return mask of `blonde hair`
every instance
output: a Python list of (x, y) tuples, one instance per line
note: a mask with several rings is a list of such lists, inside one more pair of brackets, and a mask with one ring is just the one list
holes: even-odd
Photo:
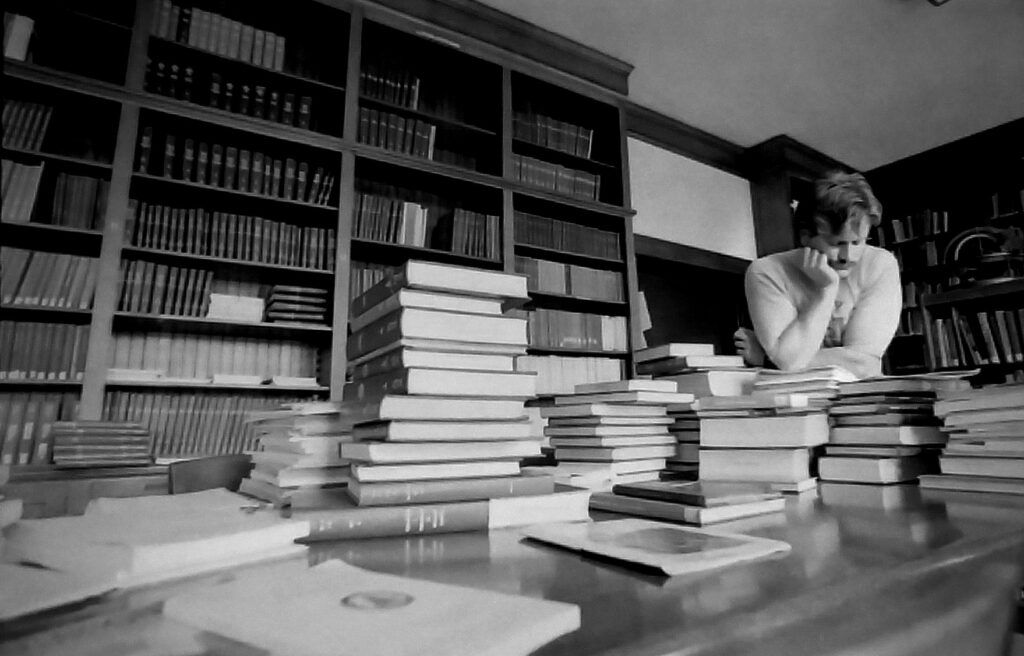
[(872, 226), (877, 226), (881, 220), (882, 206), (873, 193), (870, 186), (864, 176), (858, 173), (845, 173), (837, 171), (830, 173), (815, 182), (815, 205), (814, 212), (815, 222), (825, 222), (834, 233), (841, 231), (844, 224), (850, 220), (866, 217)]

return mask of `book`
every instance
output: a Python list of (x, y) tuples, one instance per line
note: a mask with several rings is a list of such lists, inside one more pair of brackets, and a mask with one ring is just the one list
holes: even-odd
[(822, 481), (857, 482), (889, 484), (915, 480), (920, 474), (928, 473), (927, 462), (919, 457), (862, 457), (840, 456), (824, 456), (818, 459), (819, 476)]
[[(411, 656), (415, 654), (449, 654), (453, 656), (527, 653), (581, 626), (578, 606), (372, 572), (333, 559), (310, 568), (304, 561), (243, 573), (228, 582), (199, 588), (167, 600), (163, 612), (172, 619), (272, 652), (297, 656), (337, 655), (339, 644), (352, 653), (385, 653), (391, 656)], [(282, 631), (280, 627), (311, 627), (301, 631)]]
[(484, 441), (491, 440), (523, 440), (531, 438), (531, 423), (524, 421), (506, 421), (490, 420), (486, 421), (391, 420), (361, 423), (354, 425), (353, 436), (355, 440), (385, 440), (395, 442), (422, 442), (426, 441), (451, 442)]
[(752, 392), (753, 384), (757, 374), (755, 369), (734, 370), (730, 369), (698, 371), (669, 375), (659, 379), (670, 380), (676, 383), (678, 392), (692, 393), (696, 398), (712, 396), (733, 396), (748, 395)]
[(355, 461), (378, 464), (441, 462), (517, 459), (541, 454), (540, 442), (533, 440), (493, 440), (474, 442), (469, 441), (449, 442), (362, 442), (346, 443), (341, 445), (341, 457)]
[(472, 268), (432, 263), (416, 260), (409, 260), (399, 269), (354, 299), (351, 304), (351, 313), (354, 318), (394, 294), (398, 289), (409, 288), (487, 297), (514, 299), (527, 299), (526, 277), (522, 276)]
[(591, 496), (590, 509), (657, 519), (664, 519), (702, 526), (785, 510), (785, 499), (780, 497), (713, 507), (692, 506), (676, 502), (670, 502), (603, 492), (596, 492)]
[(436, 503), (455, 501), (478, 500), (510, 496), (525, 496), (547, 494), (554, 492), (554, 478), (549, 475), (521, 475), (467, 479), (447, 479), (431, 481), (405, 481), (368, 483), (352, 480), (347, 486), (348, 493), (358, 506), (367, 506)]
[(549, 445), (556, 448), (575, 447), (619, 447), (676, 445), (676, 438), (669, 434), (657, 435), (599, 436), (573, 437), (550, 437)]
[[(638, 427), (645, 426), (663, 426), (672, 427), (675, 423), (675, 418), (667, 416), (618, 416), (597, 415), (593, 416), (571, 417), (548, 417), (547, 426), (554, 428), (567, 427), (603, 427), (626, 426)], [(657, 407), (655, 406), (636, 406), (640, 407)]]
[(288, 466), (280, 467), (261, 464), (250, 472), (251, 477), (283, 488), (290, 487), (335, 485), (348, 482), (350, 475), (348, 466), (300, 467), (294, 467)]
[(718, 417), (710, 419), (700, 419), (700, 443), (702, 447), (721, 447), (744, 448), (815, 446), (829, 441), (829, 427), (827, 414), (820, 412), (805, 414), (757, 417)]
[(635, 360), (639, 363), (669, 358), (684, 357), (692, 355), (714, 355), (714, 345), (709, 343), (669, 343), (650, 347), (637, 350), (634, 355)]
[(941, 432), (937, 426), (906, 425), (893, 425), (889, 426), (836, 426), (831, 429), (829, 439), (830, 444), (847, 445), (941, 445), (946, 443), (946, 435)]
[(431, 480), (457, 478), (479, 478), (501, 476), (512, 476), (520, 473), (519, 463), (511, 460), (495, 460), (493, 461), (454, 462), (443, 463), (423, 463), (392, 465), (379, 465), (353, 464), (351, 468), (352, 478), (360, 482), (399, 481)]
[(514, 368), (514, 359), (512, 355), (499, 353), (459, 353), (403, 348), (400, 341), (371, 352), (352, 361), (351, 366), (351, 378), (356, 379), (366, 378), (376, 375), (405, 368), (464, 369), (483, 371), (499, 371), (512, 372)]
[(604, 425), (564, 426), (549, 425), (544, 430), (545, 435), (553, 437), (615, 436), (632, 436), (663, 435), (669, 437), (667, 424), (655, 425)]
[(351, 330), (355, 332), (381, 318), (400, 308), (411, 307), (462, 313), (493, 315), (502, 315), (502, 304), (499, 299), (475, 297), (450, 293), (442, 293), (413, 289), (400, 289), (358, 315), (353, 316), (349, 323)]
[(553, 419), (558, 418), (616, 417), (637, 418), (667, 418), (667, 412), (666, 407), (657, 405), (635, 405), (600, 403), (585, 403), (574, 405), (545, 406), (540, 408), (541, 417)]
[(1008, 458), (1003, 458), (979, 456), (963, 456), (943, 455), (940, 461), (941, 473), (965, 476), (980, 476), (1024, 479), (1024, 457)]
[(605, 393), (635, 391), (665, 392), (670, 393), (678, 391), (675, 384), (669, 381), (638, 379), (578, 384), (573, 390), (577, 394)]
[(702, 480), (712, 480), (778, 483), (787, 482), (795, 483), (812, 478), (809, 448), (781, 449), (748, 449), (700, 449), (700, 474)]
[(535, 394), (535, 376), (531, 373), (503, 372), (487, 371), (483, 372), (418, 368), (407, 368), (352, 382), (344, 386), (343, 397), (345, 401), (362, 401), (382, 396), (398, 394), (445, 396), (475, 396), (495, 398), (528, 398)]
[(53, 608), (98, 597), (115, 589), (116, 585), (108, 580), (92, 580), (76, 573), (61, 572), (33, 566), (26, 566), (9, 563), (0, 563), (0, 579), (5, 583), (0, 588), (0, 621), (5, 622)]
[(613, 487), (614, 494), (709, 508), (762, 501), (781, 498), (781, 493), (767, 484), (718, 481), (668, 481), (643, 482), (628, 484), (618, 484)]
[(922, 489), (944, 489), (974, 492), (997, 493), (1024, 495), (1024, 479), (1016, 478), (974, 475), (963, 475), (947, 473), (940, 474), (923, 474), (919, 476), (919, 484)]
[(694, 399), (692, 394), (673, 392), (629, 391), (625, 392), (618, 392), (587, 394), (579, 394), (556, 396), (555, 401), (556, 405), (570, 405), (626, 403), (654, 405), (663, 405), (675, 403), (691, 403)]
[(576, 460), (602, 462), (628, 460), (637, 460), (657, 458), (666, 458), (674, 456), (676, 451), (675, 447), (670, 445), (655, 445), (653, 446), (618, 447), (560, 447), (555, 449), (555, 458), (560, 461), (565, 460)]
[(570, 524), (554, 524), (526, 528), (523, 533), (528, 538), (569, 549), (655, 569), (670, 576), (718, 568), (789, 551), (791, 547), (788, 543), (772, 539), (683, 527), (641, 519), (624, 519), (601, 522)]
[(403, 338), (433, 339), (438, 340), (456, 338), (463, 342), (524, 345), (528, 343), (526, 321), (517, 317), (493, 316), (447, 312), (417, 308), (402, 308), (351, 334), (347, 342), (347, 351), (349, 358), (353, 359)]
[(363, 401), (345, 401), (341, 406), (344, 412), (355, 418), (390, 420), (447, 420), (456, 421), (486, 419), (500, 421), (518, 421), (525, 418), (522, 401), (509, 399), (467, 398), (432, 396), (387, 395)]

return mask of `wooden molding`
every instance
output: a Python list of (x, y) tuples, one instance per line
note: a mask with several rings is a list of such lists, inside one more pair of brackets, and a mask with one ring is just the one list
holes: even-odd
[(743, 274), (751, 262), (744, 259), (699, 248), (643, 235), (635, 235), (635, 252), (637, 257), (647, 257), (656, 259), (682, 263), (732, 273)]
[(783, 133), (747, 149), (744, 154), (745, 166), (754, 178), (759, 173), (766, 173), (783, 167), (788, 174), (813, 179), (830, 170), (853, 171), (852, 167), (794, 139)]
[(628, 101), (624, 106), (626, 114), (626, 124), (630, 135), (664, 149), (743, 178), (748, 178), (744, 156), (746, 151), (736, 144), (688, 125), (682, 122)]

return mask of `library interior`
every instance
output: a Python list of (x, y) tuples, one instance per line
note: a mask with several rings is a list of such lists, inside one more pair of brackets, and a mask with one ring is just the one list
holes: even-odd
[(911, 0), (691, 3), (636, 0), (12, 0), (4, 5), (2, 221), (0, 225), (0, 654), (616, 655), (1024, 655), (1024, 83), (1024, 4), (1016, 0)]

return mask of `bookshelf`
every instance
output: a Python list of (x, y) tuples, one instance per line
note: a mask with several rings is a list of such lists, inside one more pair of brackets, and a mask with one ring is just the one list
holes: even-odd
[(1021, 251), (1024, 221), (1024, 172), (1019, 145), (1024, 134), (1024, 120), (1017, 120), (869, 172), (868, 177), (886, 206), (885, 217), (873, 239), (896, 254), (904, 284), (904, 309), (899, 332), (889, 353), (892, 371), (936, 370), (980, 367), (980, 382), (999, 382), (1024, 378), (1024, 255)]
[[(55, 418), (139, 420), (154, 433), (154, 455), (216, 454), (246, 448), (242, 413), (289, 400), (341, 397), (349, 300), (409, 258), (525, 273), (531, 278), (531, 303), (517, 310), (528, 316), (536, 336), (528, 354), (547, 381), (631, 373), (636, 289), (622, 105), (629, 66), (554, 37), (531, 35), (560, 56), (545, 63), (523, 57), (508, 36), (522, 26), (484, 7), (477, 18), (506, 26), (482, 41), (478, 24), (441, 0), (423, 1), (398, 10), (374, 3), (301, 0), (284, 13), (277, 4), (132, 0), (10, 2), (5, 11), (33, 19), (27, 56), (5, 57), (4, 174), (20, 193), (4, 196), (3, 293), (0, 332), (0, 422), (15, 452), (3, 457), (29, 465), (47, 462), (44, 433)], [(52, 357), (38, 354), (50, 342), (61, 345)]]

